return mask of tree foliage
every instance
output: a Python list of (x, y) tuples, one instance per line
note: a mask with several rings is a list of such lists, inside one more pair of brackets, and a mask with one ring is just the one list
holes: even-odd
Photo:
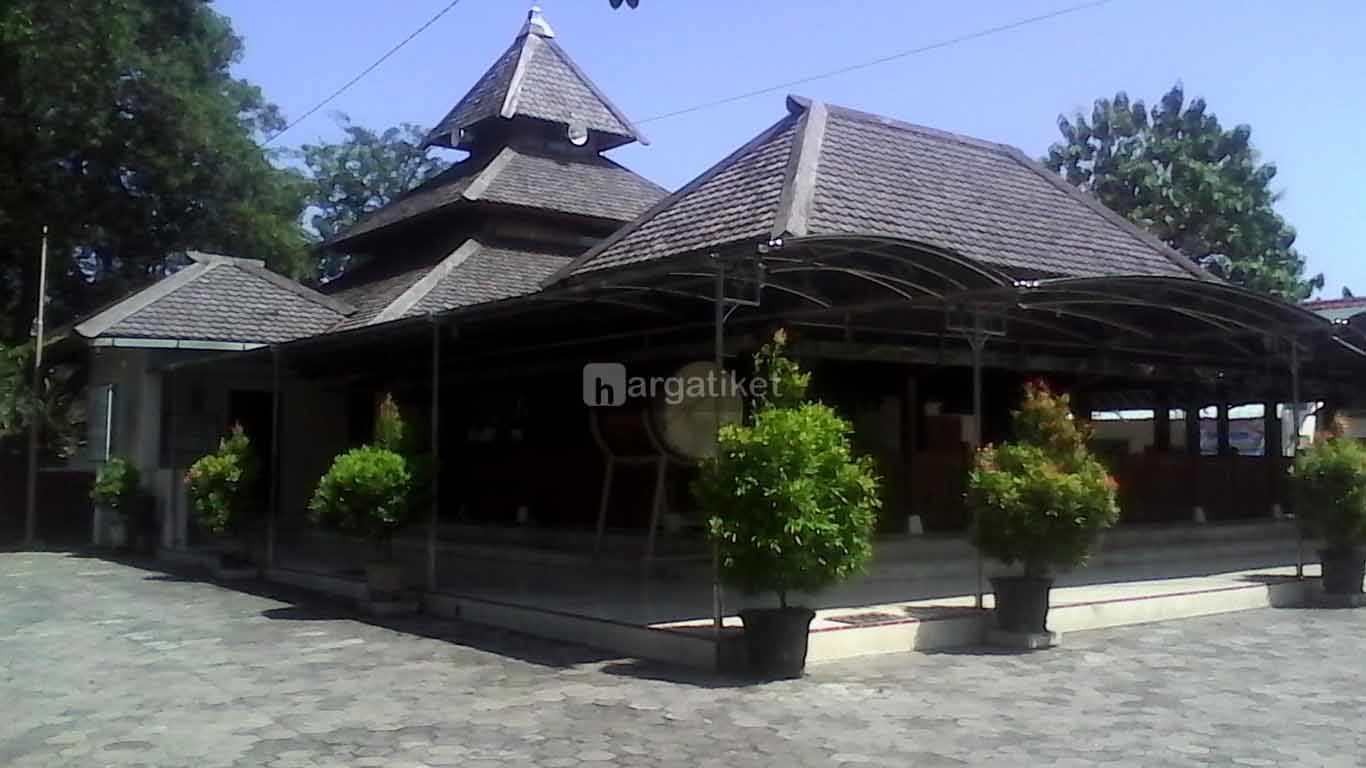
[(871, 536), (880, 504), (879, 480), (871, 457), (854, 457), (850, 441), (852, 426), (826, 405), (802, 401), (807, 377), (783, 355), (784, 338), (780, 335), (755, 358), (758, 372), (769, 379), (771, 390), (780, 395), (780, 403), (761, 399), (749, 423), (721, 426), (717, 456), (705, 461), (692, 489), (701, 508), (710, 514), (708, 533), (719, 549), (722, 578), (748, 593), (775, 592), (784, 608), (790, 591), (813, 592), (858, 572), (871, 556)]
[[(7, 441), (25, 435), (35, 416), (38, 422), (45, 459), (62, 460), (74, 456), (81, 444), (85, 416), (85, 403), (83, 397), (88, 372), (86, 366), (73, 363), (45, 364), (36, 398), (33, 379), (33, 346), (31, 342), (8, 348), (0, 342), (0, 446), (4, 446)], [(18, 445), (18, 440), (11, 440), (11, 448)]]
[(249, 439), (241, 425), (234, 425), (229, 435), (223, 438), (215, 452), (201, 457), (192, 464), (186, 475), (189, 496), (199, 524), (215, 535), (224, 535), (238, 528), (249, 511), (258, 472), (257, 460)]
[(1324, 538), (1329, 548), (1347, 550), (1366, 544), (1366, 447), (1337, 428), (1334, 432), (1322, 436), (1297, 455), (1291, 476), (1297, 515), (1308, 522), (1310, 527)]
[(1240, 285), (1295, 301), (1303, 300), (1324, 283), (1322, 275), (1305, 278), (1305, 259), (1294, 249), (1295, 231), (1273, 208), (1279, 194), (1270, 187), (1277, 171), (1273, 164), (1260, 162), (1247, 124), (1226, 130), (1201, 98), (1187, 102), (1181, 84), (1176, 85), (1150, 110), (1121, 91), (1112, 99), (1097, 99), (1089, 121), (1080, 112), (1071, 119), (1060, 115), (1057, 123), (1064, 140), (1051, 146), (1044, 162), (1073, 185), (1095, 195), (1103, 204), (1142, 226), (1213, 273)]
[(227, 20), (202, 0), (11, 0), (0, 5), (0, 339), (19, 340), (27, 335), (37, 292), (37, 258), (43, 225), (51, 228), (49, 285), (54, 322), (94, 307), (169, 269), (168, 257), (192, 248), (263, 259), (279, 271), (297, 275), (306, 265), (305, 240), (299, 221), (306, 189), (302, 175), (276, 168), (255, 139), (284, 125), (280, 113), (251, 83), (233, 77), (229, 70), (244, 48)]
[[(423, 147), (426, 130), (408, 123), (379, 132), (352, 124), (344, 114), (338, 118), (346, 136), (342, 142), (303, 145), (300, 154), (309, 171), (312, 181), (308, 203), (318, 210), (311, 218), (311, 224), (323, 240), (329, 240), (343, 233), (367, 214), (380, 208), (448, 167), (450, 162), (430, 154)], [(335, 277), (348, 265), (347, 255), (327, 253), (323, 256), (319, 271), (323, 278)]]
[(1085, 563), (1095, 535), (1118, 520), (1117, 487), (1103, 465), (1087, 450), (1085, 429), (1070, 417), (1069, 397), (1053, 394), (1044, 384), (1028, 384), (1021, 409), (1012, 415), (1016, 442), (983, 448), (977, 455), (968, 481), (968, 501), (975, 514), (972, 541), (983, 553), (1007, 564), (1022, 563), (1027, 576), (1045, 575), (1052, 567), (1071, 568)]

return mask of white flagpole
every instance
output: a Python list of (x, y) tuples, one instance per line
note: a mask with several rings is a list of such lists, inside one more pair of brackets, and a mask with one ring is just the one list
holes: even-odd
[(37, 480), (38, 458), (40, 443), (40, 426), (37, 409), (42, 388), (42, 366), (43, 354), (48, 244), (48, 227), (44, 225), (42, 231), (38, 294), (35, 330), (34, 363), (32, 393), (32, 411), (30, 415), (28, 470), (24, 545), (28, 547), (34, 546), (36, 540)]

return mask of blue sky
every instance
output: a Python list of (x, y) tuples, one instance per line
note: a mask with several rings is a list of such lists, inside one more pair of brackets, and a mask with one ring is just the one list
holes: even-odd
[[(1038, 157), (1057, 136), (1055, 119), (1121, 89), (1150, 103), (1179, 79), (1190, 96), (1203, 96), (1224, 124), (1249, 123), (1256, 147), (1279, 168), (1280, 210), (1299, 232), (1298, 244), (1314, 272), (1326, 273), (1326, 295), (1335, 297), (1344, 284), (1366, 294), (1366, 3), (1341, 0), (1295, 3), (1266, 0), (1115, 0), (1105, 6), (798, 87), (802, 95), (1017, 146)], [(1070, 0), (1017, 0), (967, 4), (905, 0), (643, 0), (641, 9), (612, 11), (605, 0), (541, 0), (559, 41), (621, 108), (638, 121), (652, 143), (615, 150), (612, 157), (666, 186), (675, 189), (783, 114), (782, 92), (674, 118), (648, 121), (651, 116), (1065, 7)], [(246, 54), (235, 72), (257, 83), (291, 118), (303, 113), (444, 6), (448, 0), (288, 0), (219, 0), (216, 4), (246, 40)], [(347, 93), (280, 139), (283, 146), (338, 137), (331, 113), (343, 110), (357, 123), (378, 128), (409, 121), (429, 126), (441, 117), (518, 33), (530, 3), (519, 0), (463, 0), (461, 4)]]

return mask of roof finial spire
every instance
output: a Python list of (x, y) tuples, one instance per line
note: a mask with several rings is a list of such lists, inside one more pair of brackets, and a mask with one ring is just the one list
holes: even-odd
[(544, 17), (540, 6), (532, 6), (528, 14), (528, 18), (522, 34), (535, 34), (541, 37), (552, 38), (556, 35)]

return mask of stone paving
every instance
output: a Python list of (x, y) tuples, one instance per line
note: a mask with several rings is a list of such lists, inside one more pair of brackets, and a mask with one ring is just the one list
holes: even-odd
[(1073, 635), (1060, 650), (1025, 655), (979, 652), (887, 656), (813, 667), (806, 679), (760, 686), (598, 656), (595, 652), (452, 622), (409, 621), (380, 626), (358, 621), (341, 607), (257, 585), (231, 589), (129, 565), (65, 554), (0, 554), (0, 766), (36, 766), (622, 766), (1027, 766), (1360, 765), (1366, 753), (1366, 611), (1270, 610)]

